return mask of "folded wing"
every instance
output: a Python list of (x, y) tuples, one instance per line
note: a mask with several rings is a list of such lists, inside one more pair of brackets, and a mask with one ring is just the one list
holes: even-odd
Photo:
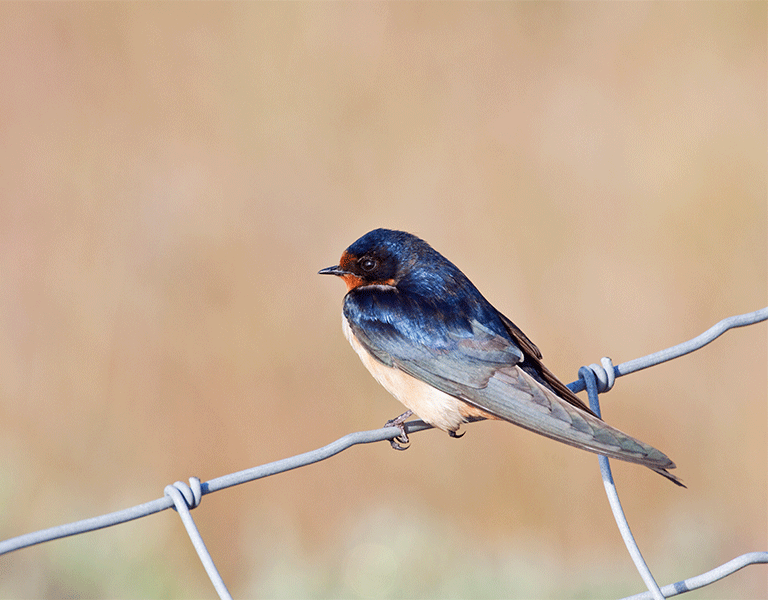
[(490, 306), (459, 312), (473, 316), (457, 318), (456, 312), (437, 303), (411, 302), (396, 290), (380, 288), (347, 295), (343, 312), (358, 340), (382, 363), (396, 367), (446, 393), (512, 423), (564, 443), (609, 457), (644, 465), (681, 486), (679, 479), (665, 470), (675, 467), (674, 463), (662, 452), (608, 425), (600, 419), (541, 363), (540, 351), (513, 323)]

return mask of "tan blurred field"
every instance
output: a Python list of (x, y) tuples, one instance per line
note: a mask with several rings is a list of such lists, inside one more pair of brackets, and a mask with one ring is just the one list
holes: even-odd
[[(192, 476), (208, 479), (319, 447), (353, 431), (378, 428), (402, 409), (366, 372), (340, 333), (341, 282), (315, 275), (361, 234), (380, 225), (413, 231), (453, 261), (542, 348), (548, 366), (566, 382), (604, 355), (626, 361), (692, 338), (723, 318), (767, 305), (768, 7), (764, 2), (648, 3), (531, 3), (468, 4), (142, 3), (0, 3), (0, 539), (132, 506), (161, 496), (165, 485)], [(459, 441), (434, 431), (417, 434), (408, 453), (393, 452), (387, 443), (356, 447), (326, 462), (207, 496), (193, 515), (234, 597), (287, 598), (609, 598), (643, 591), (608, 509), (595, 457), (502, 423), (478, 423)], [(703, 572), (747, 551), (768, 550), (768, 364), (765, 323), (730, 332), (698, 353), (619, 380), (603, 401), (604, 419), (669, 454), (687, 491), (640, 467), (614, 463), (614, 474), (631, 526), (659, 583), (670, 583)], [(0, 597), (200, 598), (215, 595), (175, 513), (171, 512), (0, 557)], [(753, 565), (692, 598), (768, 598), (767, 567)]]

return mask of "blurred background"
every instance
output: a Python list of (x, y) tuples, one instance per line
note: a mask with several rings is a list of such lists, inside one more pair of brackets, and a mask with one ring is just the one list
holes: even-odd
[[(402, 409), (364, 369), (340, 332), (342, 282), (315, 274), (362, 234), (379, 226), (411, 230), (452, 260), (540, 347), (550, 368), (568, 383), (580, 367), (609, 354), (617, 364), (692, 338), (723, 318), (766, 306), (767, 10), (766, 3), (524, 3), (478, 4), (131, 3), (1, 4), (0, 12), (0, 537), (6, 538), (160, 498), (165, 485), (195, 475), (204, 480), (320, 447), (350, 432), (378, 428)], [(458, 441), (434, 430), (416, 435), (404, 454), (385, 443), (356, 447), (322, 463), (207, 496), (193, 515), (222, 575), (236, 598), (610, 598), (644, 590), (610, 515), (595, 457), (503, 423), (477, 423)], [(655, 576), (664, 585), (706, 571), (744, 552), (768, 549), (768, 440), (766, 324), (730, 331), (700, 352), (619, 380), (602, 402), (605, 420), (668, 453), (689, 489), (681, 490), (647, 469), (614, 462), (614, 474), (631, 526)], [(0, 556), (0, 597), (198, 598), (215, 595), (176, 514), (167, 512), (124, 525)], [(768, 592), (765, 566), (752, 566), (694, 595), (698, 598), (765, 598)]]

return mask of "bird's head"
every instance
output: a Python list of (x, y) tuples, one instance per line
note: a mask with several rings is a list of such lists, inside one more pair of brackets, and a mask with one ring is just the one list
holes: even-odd
[(340, 276), (345, 282), (349, 291), (362, 286), (375, 286), (396, 287), (410, 272), (427, 250), (434, 252), (424, 241), (413, 235), (405, 232), (385, 229), (376, 229), (364, 235), (348, 247), (343, 253), (338, 265), (323, 269), (318, 273)]

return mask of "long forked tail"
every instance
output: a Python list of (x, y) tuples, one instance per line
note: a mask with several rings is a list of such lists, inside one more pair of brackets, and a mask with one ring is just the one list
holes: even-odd
[[(679, 486), (687, 489), (687, 487), (678, 477), (673, 474), (668, 472), (666, 468), (654, 467), (648, 467), (652, 470), (666, 478), (674, 483)], [(670, 468), (674, 468), (674, 464)]]
[(518, 367), (501, 369), (494, 374), (485, 388), (473, 390), (465, 389), (461, 399), (497, 417), (566, 444), (608, 457), (643, 465), (658, 473), (679, 486), (686, 487), (679, 478), (667, 471), (676, 465), (663, 452), (609, 425), (597, 417), (563, 398)]

